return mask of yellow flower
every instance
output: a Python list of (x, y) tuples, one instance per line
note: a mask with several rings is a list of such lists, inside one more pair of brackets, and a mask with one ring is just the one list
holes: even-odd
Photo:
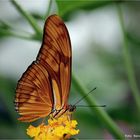
[(50, 117), (48, 120), (48, 125), (46, 125), (43, 123), (36, 127), (30, 125), (28, 129), (27, 130), (27, 134), (31, 137), (35, 139), (33, 140), (65, 140), (69, 138), (74, 135), (78, 134), (80, 130), (76, 129), (77, 121), (75, 120), (70, 120), (69, 116), (66, 112), (65, 114), (61, 116), (58, 118), (54, 118)]
[(30, 125), (27, 130), (27, 134), (31, 137), (35, 137), (38, 136), (38, 135), (40, 131), (40, 127), (35, 127), (31, 125)]

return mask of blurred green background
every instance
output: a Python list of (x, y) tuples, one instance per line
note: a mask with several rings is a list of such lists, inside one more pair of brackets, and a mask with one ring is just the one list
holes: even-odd
[[(79, 103), (79, 104), (87, 106), (94, 105), (94, 99), (97, 103), (97, 105), (104, 105), (108, 106), (104, 108), (82, 107), (77, 109), (73, 116), (78, 122), (78, 126), (80, 133), (74, 138), (81, 139), (100, 139), (119, 138), (123, 135), (127, 139), (129, 134), (134, 139), (136, 134), (140, 140), (140, 121), (139, 117), (140, 107), (140, 92), (139, 94), (140, 82), (140, 31), (139, 27), (140, 19), (140, 2), (121, 1), (117, 2), (111, 1), (97, 1), (93, 0), (89, 1), (79, 0), (74, 1), (52, 0), (53, 1), (45, 0), (36, 1), (32, 0), (18, 0), (18, 5), (15, 1), (5, 0), (0, 0), (0, 139), (29, 138), (26, 134), (26, 129), (29, 124), (17, 121), (18, 114), (15, 111), (13, 102), (14, 100), (16, 84), (18, 80), (26, 69), (35, 59), (41, 44), (43, 26), (46, 18), (50, 15), (56, 13), (62, 17), (69, 31), (72, 44), (72, 56), (73, 60), (72, 65), (73, 77), (77, 77), (82, 89), (78, 90), (78, 86), (72, 81), (69, 103), (73, 104), (84, 95), (81, 92), (87, 93), (96, 86), (98, 88), (86, 98)], [(118, 128), (120, 132), (118, 132), (119, 137), (115, 136), (115, 130), (117, 134)], [(113, 124), (118, 127), (115, 128)], [(86, 89), (85, 92), (82, 90)], [(18, 6), (19, 3), (20, 9)]]

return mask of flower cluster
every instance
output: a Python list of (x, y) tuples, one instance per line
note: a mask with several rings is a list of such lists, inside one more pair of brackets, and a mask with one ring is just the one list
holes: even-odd
[(71, 136), (75, 135), (79, 133), (79, 130), (76, 130), (77, 121), (75, 120), (70, 120), (68, 116), (68, 115), (65, 114), (60, 117), (58, 118), (49, 118), (48, 121), (48, 125), (46, 125), (43, 123), (36, 127), (35, 127), (31, 125), (29, 126), (27, 130), (27, 134), (31, 137), (35, 139), (33, 140), (65, 140), (71, 137)]

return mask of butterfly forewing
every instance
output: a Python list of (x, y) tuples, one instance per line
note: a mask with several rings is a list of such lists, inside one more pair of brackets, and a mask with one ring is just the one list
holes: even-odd
[(55, 15), (49, 17), (45, 24), (43, 42), (43, 44), (38, 56), (37, 60), (47, 69), (51, 76), (51, 79), (55, 102), (55, 107), (58, 111), (60, 109), (67, 104), (67, 101), (70, 88), (71, 78), (71, 47), (69, 35), (66, 27), (62, 20), (57, 16)]
[(69, 35), (67, 30), (66, 27), (61, 19), (56, 15), (52, 15), (46, 20), (44, 28), (43, 42), (41, 48), (37, 57), (37, 60), (30, 65), (22, 76), (18, 83), (16, 90), (16, 94), (15, 103), (16, 109), (19, 113), (21, 116), (19, 120), (27, 122), (33, 121), (39, 118), (47, 116), (51, 113), (53, 109), (55, 110), (59, 110), (66, 107), (70, 88), (71, 78), (71, 47)]

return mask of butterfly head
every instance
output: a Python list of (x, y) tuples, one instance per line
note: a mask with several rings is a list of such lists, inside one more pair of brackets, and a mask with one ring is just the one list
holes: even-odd
[(74, 105), (68, 105), (68, 108), (69, 112), (74, 112), (76, 110), (76, 106)]

